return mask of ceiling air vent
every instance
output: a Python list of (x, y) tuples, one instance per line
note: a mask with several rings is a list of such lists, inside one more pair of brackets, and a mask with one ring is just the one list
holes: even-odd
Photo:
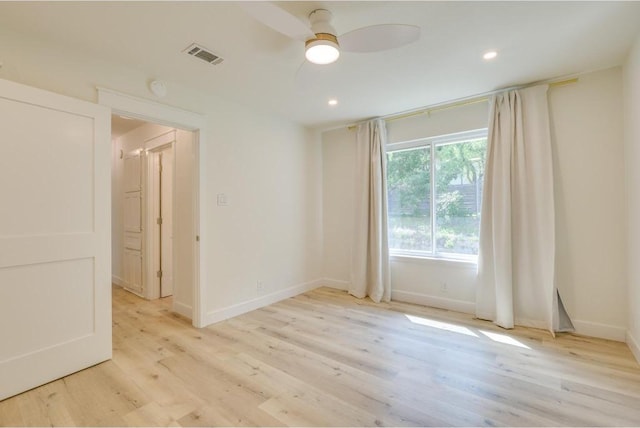
[(194, 43), (183, 51), (184, 52), (192, 56), (196, 57), (213, 65), (217, 65), (224, 61), (223, 59), (206, 48), (200, 45)]

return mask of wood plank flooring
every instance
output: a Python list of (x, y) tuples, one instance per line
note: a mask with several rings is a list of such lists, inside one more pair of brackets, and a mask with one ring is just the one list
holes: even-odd
[(145, 301), (114, 286), (113, 329), (114, 355), (112, 360), (0, 402), (0, 426), (420, 426), (640, 426), (640, 367), (623, 343), (566, 335), (554, 339), (544, 331), (522, 328), (507, 331), (464, 314), (396, 302), (377, 305), (368, 300), (358, 300), (341, 291), (322, 288), (203, 329), (194, 329), (187, 320), (169, 312), (169, 300)]

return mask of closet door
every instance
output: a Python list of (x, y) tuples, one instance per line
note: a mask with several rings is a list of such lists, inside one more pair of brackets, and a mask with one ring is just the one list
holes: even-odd
[(139, 149), (125, 155), (124, 164), (124, 249), (123, 255), (124, 287), (138, 295), (144, 296), (143, 266), (142, 237), (142, 164), (144, 157)]
[(0, 400), (96, 364), (111, 358), (110, 197), (110, 111), (104, 107), (0, 79), (0, 129), (2, 133), (0, 164), (0, 303)]
[(124, 161), (124, 189), (125, 193), (141, 191), (141, 175), (142, 171), (141, 164), (142, 159), (140, 150), (136, 150), (126, 155)]
[(124, 254), (124, 279), (129, 290), (137, 294), (142, 295), (143, 291), (142, 280), (142, 257), (140, 251), (125, 249)]
[(124, 194), (124, 227), (125, 233), (134, 234), (138, 234), (142, 232), (141, 223), (142, 218), (141, 215), (141, 205), (142, 203), (141, 192), (133, 192)]

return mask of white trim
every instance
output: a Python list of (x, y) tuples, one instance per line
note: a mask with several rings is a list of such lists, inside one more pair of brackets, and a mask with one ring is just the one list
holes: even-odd
[(172, 309), (175, 312), (187, 318), (191, 319), (192, 317), (192, 306), (187, 305), (183, 303), (175, 301), (175, 297), (174, 299)]
[(205, 264), (200, 261), (206, 259), (207, 251), (201, 251), (202, 236), (206, 236), (206, 232), (205, 222), (200, 220), (208, 218), (205, 204), (200, 204), (200, 195), (206, 194), (209, 190), (206, 177), (207, 169), (205, 166), (206, 138), (206, 131), (204, 126), (198, 131), (194, 132), (194, 151), (193, 155), (196, 160), (194, 167), (195, 183), (194, 193), (195, 192), (193, 212), (196, 238), (194, 241), (194, 282), (196, 286), (194, 290), (193, 299), (192, 322), (195, 327), (201, 328), (206, 326), (205, 320), (207, 311), (206, 306), (206, 290), (207, 278)]
[(172, 130), (162, 133), (145, 141), (144, 144), (144, 149), (148, 151), (155, 151), (162, 148), (164, 146), (168, 146), (176, 141), (176, 130), (172, 128)]
[(640, 348), (639, 341), (634, 338), (631, 331), (627, 331), (626, 334), (626, 342), (637, 362), (640, 363)]
[(171, 127), (178, 128), (194, 132), (194, 153), (196, 160), (197, 179), (194, 187), (195, 197), (195, 235), (199, 237), (198, 241), (193, 236), (194, 253), (195, 255), (192, 324), (199, 328), (207, 325), (204, 321), (206, 312), (206, 288), (207, 278), (205, 264), (201, 261), (207, 258), (206, 251), (201, 250), (202, 237), (206, 235), (205, 224), (200, 220), (208, 217), (204, 211), (206, 204), (200, 204), (200, 195), (208, 194), (206, 175), (206, 169), (203, 164), (206, 158), (207, 135), (206, 118), (202, 115), (118, 92), (110, 89), (97, 87), (98, 95), (98, 103), (104, 106), (111, 107), (112, 113), (119, 114)]
[[(147, 255), (143, 263), (143, 268), (146, 273), (145, 290), (146, 299), (153, 300), (161, 297), (161, 282), (156, 273), (161, 270), (158, 249), (159, 226), (156, 221), (158, 215), (155, 204), (158, 200), (158, 184), (159, 169), (156, 160), (159, 153), (170, 148), (174, 155), (172, 168), (175, 172), (175, 157), (176, 130), (175, 129), (146, 140), (145, 146), (152, 141), (152, 146), (145, 149), (146, 155), (143, 159), (143, 179), (142, 183), (143, 205), (143, 222), (144, 238), (144, 249), (143, 254)], [(171, 235), (175, 237), (177, 224), (173, 221)], [(173, 268), (176, 264), (176, 253), (174, 250), (171, 262)], [(172, 218), (175, 218), (175, 202), (172, 200)], [(175, 173), (173, 173), (171, 186), (175, 189)], [(190, 308), (189, 316), (190, 320), (192, 312)]]
[(129, 287), (125, 284), (124, 286), (123, 284), (123, 288), (129, 292), (143, 299), (147, 299), (146, 298), (143, 294), (138, 291), (134, 289)]
[(575, 333), (580, 335), (600, 338), (622, 342), (625, 342), (627, 335), (626, 328), (587, 321), (577, 320), (571, 320), (576, 330)]
[[(80, 114), (84, 116), (88, 114), (99, 117), (106, 113), (103, 107), (87, 101), (41, 89), (4, 79), (0, 79), (1, 94), (0, 98), (8, 100), (20, 100), (21, 103), (27, 103), (39, 106), (50, 106), (52, 110), (74, 114)], [(106, 124), (99, 123), (100, 132), (108, 130), (109, 122), (104, 123)]]
[(340, 280), (328, 278), (321, 278), (323, 279), (319, 280), (321, 282), (321, 286), (325, 286), (331, 288), (346, 291), (348, 291), (350, 285), (349, 281)]
[(143, 254), (143, 269), (145, 273), (144, 290), (145, 297), (149, 300), (159, 299), (160, 295), (160, 278), (156, 275), (160, 268), (160, 262), (158, 253), (159, 247), (157, 244), (158, 239), (156, 218), (157, 214), (154, 204), (154, 191), (160, 191), (156, 178), (159, 173), (159, 168), (153, 163), (159, 158), (156, 150), (146, 150), (146, 154), (143, 159), (142, 178), (142, 206)]
[(248, 312), (255, 310), (298, 295), (317, 288), (323, 285), (323, 280), (315, 280), (313, 281), (301, 284), (247, 301), (211, 311), (206, 314), (205, 321), (206, 325), (208, 325), (241, 315)]
[(392, 290), (391, 295), (391, 300), (421, 305), (470, 314), (475, 314), (475, 303), (466, 301), (445, 298), (412, 292), (397, 290)]
[(114, 275), (112, 275), (112, 284), (114, 284), (120, 287), (123, 287), (124, 285), (124, 280), (118, 276)]
[(543, 321), (518, 318), (516, 317), (514, 320), (514, 326), (519, 327), (517, 326), (544, 330), (549, 331), (549, 325)]
[(429, 256), (424, 256), (398, 253), (390, 254), (390, 261), (392, 264), (399, 263), (412, 263), (459, 269), (477, 271), (477, 261), (471, 260), (446, 258)]
[(97, 87), (99, 104), (110, 107), (118, 114), (146, 121), (150, 121), (171, 127), (176, 127), (192, 131), (198, 130), (203, 128), (205, 123), (203, 116), (199, 114), (149, 100), (140, 98), (102, 87)]
[(470, 140), (474, 140), (484, 138), (486, 139), (488, 135), (488, 128), (481, 128), (477, 129), (429, 137), (426, 137), (412, 140), (387, 143), (385, 146), (385, 152), (401, 151), (415, 148), (438, 145), (456, 143), (466, 142)]

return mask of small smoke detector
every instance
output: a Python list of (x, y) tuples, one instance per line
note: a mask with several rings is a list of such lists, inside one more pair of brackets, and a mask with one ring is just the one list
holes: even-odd
[(198, 58), (210, 64), (215, 65), (222, 63), (225, 60), (219, 56), (215, 54), (210, 50), (206, 48), (201, 45), (194, 43), (182, 51), (190, 55)]

